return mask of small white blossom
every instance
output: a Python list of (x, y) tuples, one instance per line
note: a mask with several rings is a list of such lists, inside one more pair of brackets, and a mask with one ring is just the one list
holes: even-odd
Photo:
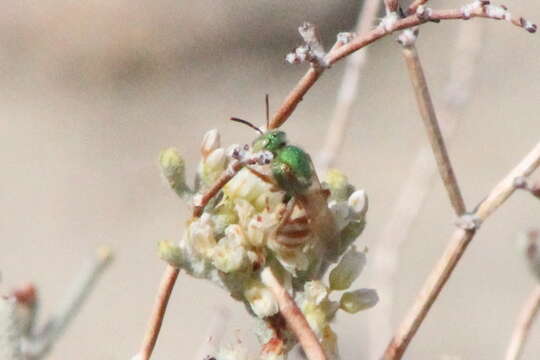
[(215, 247), (216, 243), (213, 232), (213, 223), (209, 214), (205, 213), (201, 217), (190, 224), (187, 231), (187, 245), (189, 250), (196, 255), (206, 257), (210, 256), (213, 248)]
[(241, 228), (237, 225), (230, 225), (226, 230), (226, 237), (220, 240), (217, 245), (213, 248), (212, 255), (212, 261), (215, 267), (221, 271), (228, 273), (240, 270), (247, 264), (247, 254), (244, 245), (246, 241), (244, 238)]
[(244, 295), (246, 299), (249, 303), (254, 313), (260, 318), (268, 317), (274, 315), (279, 311), (279, 307), (273, 295), (269, 289), (263, 284), (259, 281), (254, 280), (247, 286)]

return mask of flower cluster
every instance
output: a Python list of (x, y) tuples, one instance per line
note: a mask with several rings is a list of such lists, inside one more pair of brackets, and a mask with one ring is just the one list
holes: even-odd
[[(338, 358), (336, 336), (330, 327), (330, 323), (339, 309), (352, 314), (372, 306), (378, 301), (376, 291), (369, 289), (348, 291), (366, 263), (366, 251), (358, 251), (353, 243), (363, 230), (367, 208), (367, 196), (363, 190), (355, 190), (344, 174), (336, 170), (330, 171), (322, 184), (315, 178), (311, 189), (300, 200), (288, 194), (274, 182), (268, 163), (272, 160), (268, 154), (253, 153), (249, 146), (221, 147), (219, 134), (214, 129), (204, 136), (201, 151), (202, 155), (193, 189), (186, 184), (184, 162), (175, 149), (164, 150), (160, 156), (161, 171), (171, 186), (181, 197), (190, 199), (195, 207), (206, 199), (202, 213), (188, 221), (183, 237), (177, 245), (170, 242), (161, 242), (159, 246), (160, 256), (171, 265), (181, 268), (193, 276), (210, 280), (227, 290), (233, 298), (243, 302), (251, 313), (261, 321), (257, 332), (263, 348), (260, 358), (271, 359), (284, 359), (297, 340), (286, 331), (284, 324), (279, 332), (279, 305), (261, 275), (269, 268), (293, 297), (331, 359)], [(264, 351), (276, 336), (280, 338), (280, 348)], [(239, 160), (258, 159), (241, 168), (237, 167)], [(217, 355), (217, 359), (234, 359), (227, 349), (224, 356)], [(327, 270), (333, 266), (326, 285), (323, 280)], [(337, 291), (344, 291), (338, 300), (330, 300)], [(216, 195), (208, 199), (206, 195), (213, 190)], [(224, 176), (228, 176), (227, 181), (219, 182)]]

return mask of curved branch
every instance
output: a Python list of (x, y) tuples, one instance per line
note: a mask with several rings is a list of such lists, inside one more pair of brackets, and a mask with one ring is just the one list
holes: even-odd
[[(360, 49), (396, 31), (405, 29), (424, 24), (427, 22), (438, 22), (442, 20), (466, 20), (474, 17), (487, 18), (495, 20), (505, 20), (532, 33), (536, 32), (537, 26), (533, 24), (521, 17), (517, 18), (510, 15), (505, 8), (489, 5), (489, 1), (478, 1), (479, 6), (475, 8), (470, 5), (458, 9), (434, 10), (422, 6), (418, 7), (416, 13), (390, 23), (386, 22), (385, 26), (379, 26), (367, 33), (359, 35), (350, 42), (329, 52), (326, 57), (326, 62), (330, 65), (334, 64), (343, 58)], [(305, 95), (318, 79), (324, 70), (324, 68), (316, 68), (311, 67), (289, 94), (281, 106), (273, 117), (269, 125), (270, 129), (278, 128), (288, 119)]]

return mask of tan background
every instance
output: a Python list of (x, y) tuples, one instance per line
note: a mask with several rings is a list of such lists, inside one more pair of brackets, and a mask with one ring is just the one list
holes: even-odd
[[(190, 175), (196, 166), (199, 142), (206, 129), (219, 128), (225, 143), (249, 143), (255, 134), (226, 120), (232, 115), (263, 121), (263, 95), (269, 92), (274, 110), (306, 68), (284, 65), (283, 55), (300, 42), (295, 29), (304, 19), (319, 24), (328, 44), (336, 32), (350, 29), (360, 5), (358, 1), (201, 1), (197, 2), (124, 0), (74, 2), (54, 0), (6, 2), (0, 15), (0, 260), (1, 292), (29, 279), (38, 285), (42, 300), (42, 319), (53, 310), (85, 260), (99, 244), (111, 244), (118, 257), (53, 353), (51, 359), (126, 359), (136, 353), (164, 264), (156, 256), (156, 241), (180, 238), (187, 207), (162, 182), (155, 162), (160, 149), (176, 145), (187, 158)], [(502, 357), (518, 308), (533, 285), (517, 246), (517, 233), (539, 223), (539, 202), (520, 192), (484, 225), (408, 350), (406, 359), (494, 359)], [(466, 108), (451, 153), (468, 205), (471, 209), (485, 194), (539, 139), (540, 47), (538, 38), (508, 24), (484, 21), (484, 34), (471, 105)], [(391, 37), (374, 44), (339, 165), (359, 187), (366, 189), (370, 197), (369, 225), (359, 241), (369, 246), (375, 244), (417, 148), (426, 142), (399, 50)], [(180, 276), (155, 354), (155, 359), (192, 359), (220, 304), (233, 310), (228, 332), (230, 340), (239, 337), (255, 350), (250, 317), (221, 290), (203, 282)], [(453, 217), (441, 184), (437, 180), (402, 252), (392, 321), (398, 324), (450, 236)], [(291, 139), (312, 153), (318, 152), (333, 110), (343, 65), (339, 63), (320, 80), (284, 128)], [(426, 25), (418, 43), (436, 104), (442, 97), (459, 23), (447, 23)], [(366, 312), (353, 316), (339, 316), (337, 323), (343, 359), (365, 359), (368, 342)], [(507, 1), (511, 10), (540, 22), (540, 5), (536, 2)], [(535, 327), (524, 359), (533, 359), (540, 351), (540, 326)], [(370, 273), (369, 266), (357, 285), (377, 288), (377, 274)], [(460, 2), (442, 0), (440, 6), (457, 6)]]

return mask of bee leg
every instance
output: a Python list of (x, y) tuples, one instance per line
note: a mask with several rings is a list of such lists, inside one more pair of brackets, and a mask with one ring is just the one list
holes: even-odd
[(271, 191), (272, 191), (276, 192), (281, 190), (280, 189), (278, 185), (271, 176), (264, 174), (253, 168), (249, 166), (245, 167), (253, 174), (259, 178), (263, 181), (272, 185), (272, 187)]
[(293, 213), (294, 209), (296, 205), (296, 200), (297, 199), (293, 198), (287, 203), (285, 211), (276, 230), (276, 233), (279, 233), (283, 226), (288, 223)]

